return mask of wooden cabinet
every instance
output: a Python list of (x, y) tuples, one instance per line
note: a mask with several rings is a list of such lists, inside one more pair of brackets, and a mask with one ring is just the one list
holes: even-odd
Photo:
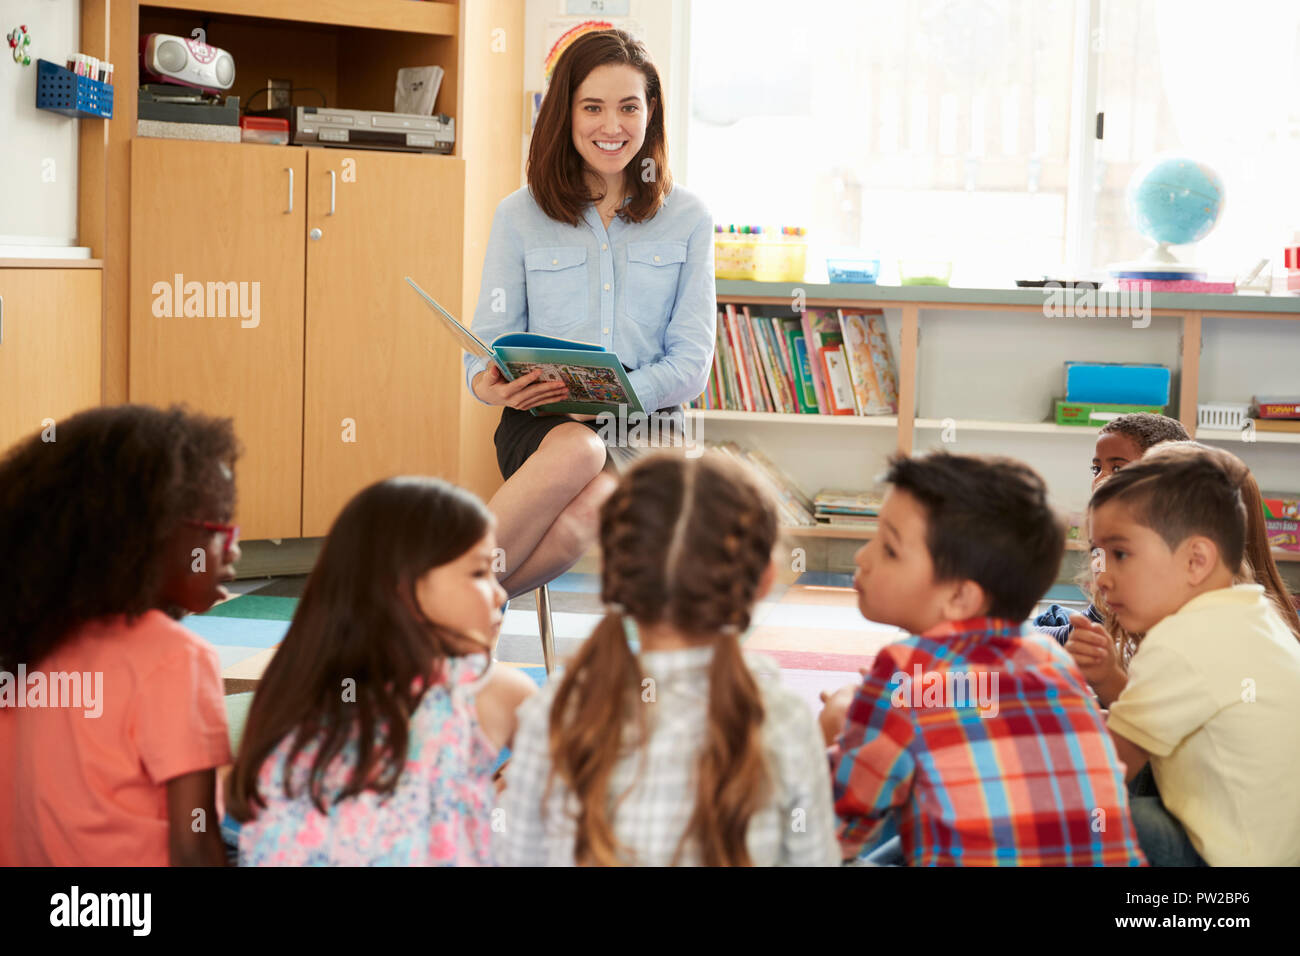
[(324, 535), (345, 500), (370, 482), (401, 472), (455, 477), (460, 354), (403, 277), (410, 275), (455, 313), (460, 307), (465, 163), (457, 158), (382, 152), (138, 139), (132, 142), (129, 393), (131, 400), (163, 405), (173, 402), (232, 417), (245, 452), (238, 469), (240, 534), (249, 539)]
[(245, 452), (237, 467), (239, 524), (245, 538), (298, 537), (301, 525), (301, 503), (305, 240), (307, 159), (303, 149), (165, 140), (132, 140), (130, 255), (129, 399), (159, 406), (183, 402), (194, 410), (231, 417)]
[(456, 315), (462, 266), (464, 162), (456, 158), (359, 150), (311, 149), (308, 154), (304, 467), (303, 472), (303, 537), (324, 535), (343, 504), (360, 488), (394, 474), (426, 474), (456, 480), (459, 385), (463, 376), (460, 352), (425, 303), (403, 280), (409, 275)]
[(101, 271), (96, 268), (0, 268), (0, 455), (20, 439), (40, 430), (45, 419), (61, 420), (78, 411), (101, 404)]

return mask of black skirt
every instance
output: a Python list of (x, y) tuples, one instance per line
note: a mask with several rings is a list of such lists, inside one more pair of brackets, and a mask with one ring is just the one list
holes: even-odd
[[(505, 406), (493, 437), (499, 468), (504, 479), (509, 479), (537, 449), (551, 429), (576, 420), (562, 414), (557, 415), (547, 414), (537, 415)], [(680, 435), (684, 430), (684, 414), (681, 406), (672, 406), (657, 411), (654, 416), (667, 416)], [(637, 452), (621, 449), (619, 454), (612, 454), (607, 446), (606, 464), (610, 463), (612, 457), (616, 469), (627, 464)], [(602, 422), (595, 420), (575, 422), (589, 427), (599, 438), (602, 428)], [(669, 434), (666, 424), (661, 434)]]
[[(564, 414), (551, 414), (533, 415), (530, 411), (504, 406), (501, 418), (494, 434), (497, 461), (503, 478), (508, 480), (538, 448), (548, 433), (554, 428), (575, 421)], [(585, 425), (597, 433), (599, 423), (595, 421), (575, 422)]]

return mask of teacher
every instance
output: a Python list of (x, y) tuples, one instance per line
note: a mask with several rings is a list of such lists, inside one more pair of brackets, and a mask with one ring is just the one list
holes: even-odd
[[(618, 356), (644, 409), (669, 411), (698, 396), (705, 388), (713, 358), (716, 318), (712, 215), (699, 198), (673, 183), (668, 167), (661, 80), (643, 45), (618, 29), (583, 34), (561, 55), (542, 103), (527, 160), (527, 186), (504, 198), (495, 210), (472, 328), (488, 344), (503, 333), (525, 331), (599, 344)], [(592, 416), (533, 414), (528, 409), (565, 398), (567, 385), (538, 381), (538, 370), (510, 382), (483, 359), (466, 354), (467, 385), (481, 403), (504, 406), (493, 440), (504, 483), (488, 504), (498, 519), (497, 538), (507, 562), (500, 581), (510, 597), (547, 583), (573, 566), (595, 539), (600, 507), (616, 484), (609, 455)]]

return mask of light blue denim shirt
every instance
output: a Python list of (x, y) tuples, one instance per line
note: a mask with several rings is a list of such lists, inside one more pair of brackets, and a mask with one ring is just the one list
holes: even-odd
[[(607, 230), (594, 205), (589, 203), (577, 228), (546, 216), (525, 186), (499, 202), (492, 224), (472, 330), (488, 344), (503, 333), (525, 331), (597, 344), (616, 354), (631, 371), (628, 378), (647, 412), (695, 399), (706, 387), (715, 345), (716, 303), (712, 214), (698, 197), (675, 184), (656, 215), (641, 223), (628, 223), (615, 216)], [(467, 385), (487, 364), (469, 353), (464, 355)]]

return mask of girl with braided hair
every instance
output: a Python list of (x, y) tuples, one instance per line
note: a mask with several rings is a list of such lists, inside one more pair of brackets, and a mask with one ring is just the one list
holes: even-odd
[(839, 861), (825, 752), (812, 715), (803, 701), (780, 686), (777, 666), (740, 650), (755, 604), (770, 591), (776, 572), (777, 517), (769, 501), (743, 468), (710, 452), (695, 460), (657, 454), (640, 461), (625, 475), (601, 511), (602, 597), (609, 610), (563, 674), (520, 708), (518, 733), (507, 777), (505, 862), (510, 865), (836, 865)]

